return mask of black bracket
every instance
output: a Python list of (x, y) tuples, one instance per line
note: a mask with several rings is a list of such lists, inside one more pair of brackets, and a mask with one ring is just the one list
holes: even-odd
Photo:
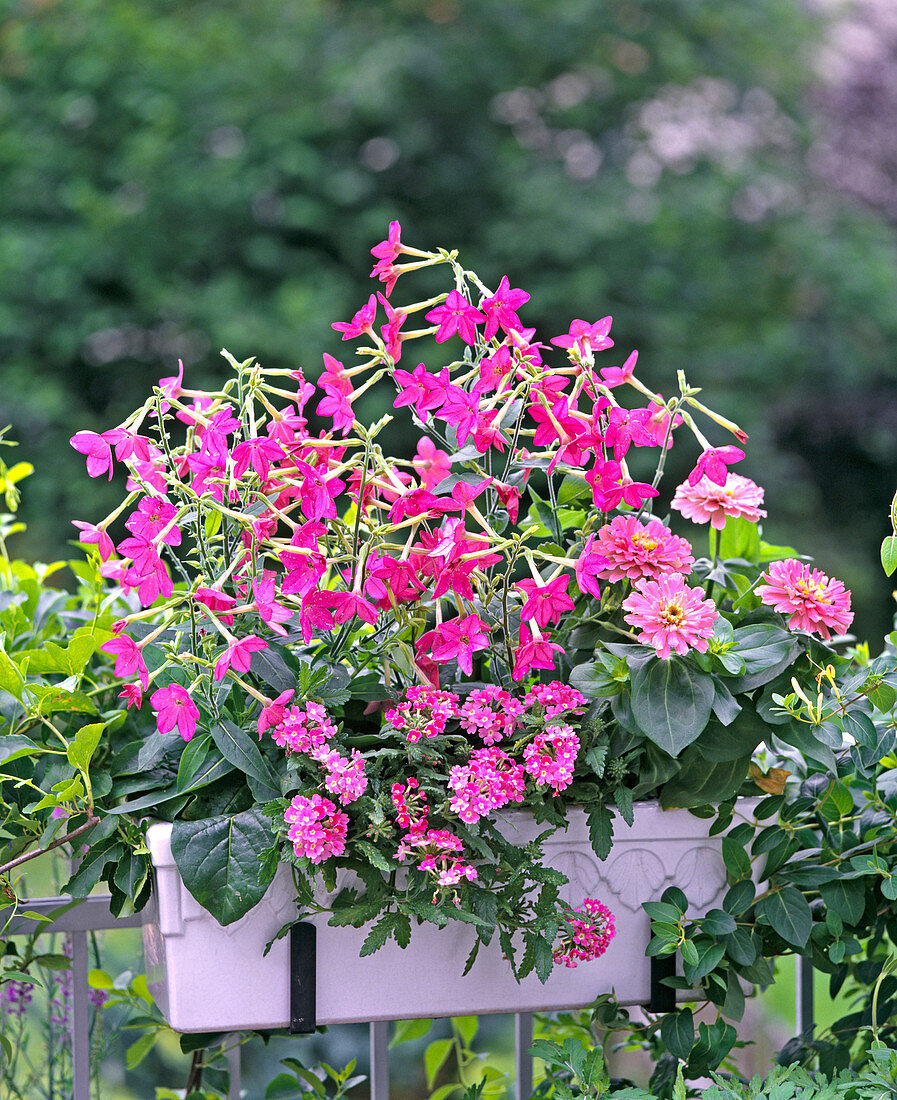
[(307, 922), (301, 922), (291, 926), (289, 935), (290, 945), (290, 1034), (312, 1034), (316, 1028), (316, 926)]
[(676, 976), (676, 956), (673, 954), (665, 957), (653, 956), (650, 960), (650, 998), (648, 1006), (648, 1010), (652, 1012), (670, 1012), (675, 1010), (676, 1004), (676, 990), (661, 983), (664, 978)]

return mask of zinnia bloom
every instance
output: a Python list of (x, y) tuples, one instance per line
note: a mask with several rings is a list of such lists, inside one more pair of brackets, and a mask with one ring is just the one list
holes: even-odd
[(687, 481), (678, 487), (670, 506), (679, 511), (682, 515), (696, 523), (710, 523), (715, 529), (723, 529), (728, 517), (742, 517), (752, 522), (756, 522), (768, 513), (760, 507), (764, 499), (764, 490), (748, 478), (729, 472), (724, 485), (720, 486), (704, 475), (694, 486)]
[(621, 605), (629, 613), (624, 618), (628, 624), (641, 630), (638, 641), (654, 647), (658, 658), (667, 659), (672, 649), (681, 656), (692, 648), (702, 653), (706, 651), (718, 612), (713, 600), (704, 598), (704, 591), (699, 587), (689, 588), (680, 574), (664, 574), (654, 580), (644, 579), (634, 585), (634, 591)]
[(756, 590), (763, 603), (784, 614), (790, 615), (788, 622), (790, 628), (817, 634), (825, 640), (830, 638), (830, 628), (843, 634), (852, 622), (851, 595), (840, 580), (830, 578), (819, 570), (812, 569), (795, 558), (771, 563), (763, 578), (767, 583), (759, 585)]
[(653, 519), (643, 526), (634, 516), (618, 516), (599, 530), (593, 547), (594, 553), (606, 558), (606, 564), (596, 575), (611, 581), (626, 579), (633, 581), (669, 573), (689, 573), (694, 562), (691, 546), (686, 540), (673, 534), (660, 521)]

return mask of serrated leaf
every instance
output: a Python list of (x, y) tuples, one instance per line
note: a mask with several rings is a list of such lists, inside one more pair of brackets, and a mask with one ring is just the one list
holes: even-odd
[(610, 853), (613, 843), (613, 819), (610, 809), (604, 803), (592, 808), (587, 818), (590, 840), (593, 850), (600, 860), (605, 860)]

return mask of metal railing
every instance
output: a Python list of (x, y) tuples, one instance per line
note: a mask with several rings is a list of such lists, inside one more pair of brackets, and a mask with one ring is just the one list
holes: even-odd
[[(142, 916), (115, 917), (110, 913), (108, 896), (98, 895), (88, 898), (53, 917), (56, 911), (71, 904), (71, 899), (64, 897), (23, 900), (20, 907), (35, 916), (15, 915), (8, 932), (13, 935), (64, 933), (70, 937), (72, 981), (72, 1030), (73, 1100), (90, 1100), (91, 1066), (88, 969), (88, 932), (141, 927)], [(389, 1059), (389, 1021), (369, 1023), (370, 1069), (370, 1100), (389, 1100), (390, 1082)], [(533, 1034), (533, 1016), (527, 1012), (514, 1015), (516, 1100), (529, 1100), (533, 1085), (533, 1070), (530, 1050)], [(813, 1027), (814, 1014), (813, 993), (813, 967), (808, 959), (797, 955), (796, 986), (796, 1034), (801, 1035)], [(241, 1053), (239, 1045), (227, 1051), (229, 1074), (229, 1100), (241, 1100)], [(4, 911), (0, 908), (0, 927), (3, 923)]]
[[(90, 1100), (91, 1064), (88, 965), (88, 934), (92, 932), (136, 928), (142, 925), (141, 914), (117, 918), (109, 912), (109, 896), (94, 895), (72, 906), (70, 898), (61, 897), (21, 900), (20, 909), (34, 916), (15, 915), (8, 930), (9, 935), (65, 933), (71, 942), (72, 1002), (71, 1044), (73, 1077), (73, 1100)], [(389, 1057), (389, 1021), (369, 1023), (370, 1071), (370, 1100), (389, 1100), (390, 1082)], [(528, 1100), (532, 1091), (532, 1061), (529, 1050), (532, 1043), (532, 1014), (517, 1014), (514, 1018), (516, 1093), (517, 1100)], [(241, 1053), (239, 1045), (227, 1050), (229, 1077), (229, 1100), (241, 1100)], [(4, 922), (4, 910), (0, 908), (0, 927)], [(54, 913), (65, 906), (71, 906), (55, 917)]]

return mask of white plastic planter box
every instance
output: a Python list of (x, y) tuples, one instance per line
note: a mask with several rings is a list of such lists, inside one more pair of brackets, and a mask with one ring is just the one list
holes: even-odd
[[(566, 832), (558, 832), (543, 845), (547, 861), (570, 879), (562, 894), (575, 907), (587, 896), (604, 902), (615, 915), (616, 935), (603, 958), (571, 968), (557, 965), (544, 985), (533, 973), (517, 983), (495, 940), (488, 948), (482, 946), (469, 975), (461, 974), (475, 935), (472, 928), (457, 921), (442, 929), (426, 924), (413, 927), (410, 945), (404, 951), (392, 940), (371, 956), (358, 957), (369, 928), (328, 927), (326, 914), (310, 919), (317, 927), (316, 978), (316, 1019), (323, 1024), (506, 1012), (549, 1011), (587, 1006), (600, 994), (613, 992), (622, 1004), (647, 1004), (650, 997), (650, 961), (645, 955), (651, 924), (640, 903), (657, 899), (669, 885), (681, 887), (691, 903), (690, 918), (720, 905), (727, 888), (719, 838), (708, 837), (709, 823), (682, 810), (662, 811), (657, 803), (641, 803), (631, 828), (616, 820), (614, 846), (606, 862), (599, 861), (592, 851), (584, 812), (572, 811)], [(147, 911), (144, 939), (149, 988), (173, 1029), (184, 1032), (279, 1028), (290, 1025), (289, 940), (283, 937), (263, 958), (264, 947), (295, 912), (289, 868), (281, 867), (261, 903), (233, 925), (222, 927), (185, 889), (171, 854), (169, 824), (152, 825), (146, 838), (156, 871), (154, 902)], [(541, 831), (528, 813), (507, 815), (522, 844)], [(756, 802), (749, 800), (743, 808), (749, 813)]]

